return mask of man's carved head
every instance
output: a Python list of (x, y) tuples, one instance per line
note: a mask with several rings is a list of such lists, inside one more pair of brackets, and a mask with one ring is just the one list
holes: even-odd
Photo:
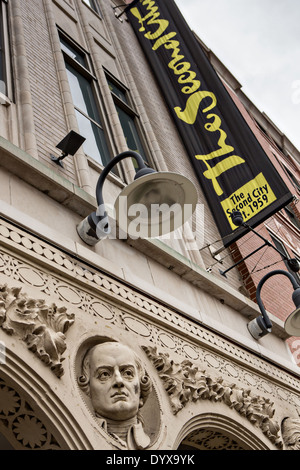
[(117, 342), (106, 342), (97, 345), (90, 349), (83, 360), (82, 367), (82, 374), (78, 380), (80, 387), (90, 396), (93, 407), (97, 415), (101, 417), (118, 421), (122, 421), (130, 419), (136, 416), (139, 410), (144, 404), (151, 390), (152, 385), (139, 358), (134, 351), (127, 346)]

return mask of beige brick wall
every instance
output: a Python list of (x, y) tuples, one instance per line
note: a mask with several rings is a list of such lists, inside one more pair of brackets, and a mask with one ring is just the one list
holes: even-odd
[[(20, 2), (22, 8), (24, 31), (26, 46), (33, 106), (34, 120), (39, 159), (47, 165), (54, 166), (50, 163), (49, 156), (50, 152), (55, 152), (55, 147), (67, 132), (67, 127), (57, 74), (49, 33), (46, 20), (43, 1), (39, 0), (32, 0), (28, 2)], [(75, 172), (71, 165), (67, 165), (68, 171), (67, 175), (70, 180), (76, 182)]]

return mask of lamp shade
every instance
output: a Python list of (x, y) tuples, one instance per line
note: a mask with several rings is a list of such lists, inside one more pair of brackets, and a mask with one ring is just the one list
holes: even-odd
[(284, 326), (285, 331), (291, 336), (300, 337), (300, 307), (298, 307), (293, 313), (289, 315), (289, 316), (286, 320)]
[(154, 238), (172, 232), (183, 225), (191, 216), (195, 210), (198, 198), (196, 189), (192, 183), (185, 177), (181, 175), (169, 172), (154, 172), (140, 177), (124, 188), (118, 197), (115, 203), (115, 209), (117, 221), (119, 228), (133, 237), (140, 238)]

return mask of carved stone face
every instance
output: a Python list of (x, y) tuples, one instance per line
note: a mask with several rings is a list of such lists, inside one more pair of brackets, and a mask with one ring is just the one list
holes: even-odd
[(96, 413), (102, 417), (118, 421), (127, 420), (136, 416), (139, 408), (140, 396), (140, 379), (136, 363), (133, 352), (126, 346), (116, 343), (105, 343), (95, 347), (91, 354), (90, 363), (90, 391), (92, 404)]

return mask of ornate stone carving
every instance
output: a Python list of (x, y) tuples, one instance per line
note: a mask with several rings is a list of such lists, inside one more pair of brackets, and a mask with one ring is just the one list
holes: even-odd
[[(228, 364), (222, 353), (225, 349), (243, 365), (237, 368), (238, 373), (245, 376), (250, 365), (255, 366), (258, 374), (251, 373), (251, 380), (256, 382), (256, 388), (263, 390), (259, 373), (265, 374), (276, 382), (280, 381), (284, 388), (272, 384), (272, 394), (278, 399), (296, 406), (300, 406), (299, 394), (300, 388), (300, 381), (291, 374), (255, 356), (227, 340), (176, 313), (149, 296), (143, 294), (89, 266), (85, 266), (44, 241), (39, 240), (4, 221), (0, 221), (0, 242), (5, 246), (14, 247), (14, 253), (9, 255), (9, 250), (0, 251), (0, 273), (27, 285), (33, 286), (48, 296), (54, 295), (58, 297), (61, 302), (70, 304), (81, 310), (86, 314), (102, 318), (119, 328), (130, 329), (140, 335), (137, 325), (129, 319), (135, 315), (125, 316), (128, 306), (131, 312), (136, 311), (138, 320), (144, 314), (143, 321), (144, 329), (152, 343), (170, 348), (170, 342), (173, 342), (177, 353), (184, 354), (187, 359), (196, 360), (206, 352), (204, 348), (193, 345), (193, 339), (197, 337), (197, 342), (203, 346), (209, 345), (209, 350), (214, 349), (214, 357), (218, 359), (218, 369), (224, 373)], [(30, 267), (15, 255), (17, 251), (24, 252), (38, 263), (44, 264), (42, 269)], [(68, 273), (76, 281), (76, 285), (62, 280), (54, 275), (52, 268), (54, 264), (56, 268)], [(95, 296), (85, 289), (84, 285), (86, 281), (98, 292)], [(287, 396), (286, 387), (292, 387)], [(120, 310), (123, 304), (124, 312)], [(172, 329), (172, 339), (169, 333)], [(109, 305), (108, 298), (112, 299)], [(299, 391), (295, 394), (292, 390)], [(48, 264), (49, 270), (45, 269)], [(150, 321), (145, 320), (150, 317)]]
[[(0, 251), (0, 273), (4, 275), (27, 285), (33, 286), (44, 294), (57, 296), (61, 302), (70, 304), (90, 315), (102, 318), (119, 328), (130, 329), (138, 334), (136, 325), (129, 320), (135, 315), (125, 316), (128, 306), (131, 312), (136, 311), (139, 320), (144, 313), (143, 322), (146, 333), (151, 335), (150, 340), (153, 344), (170, 347), (170, 341), (174, 343), (177, 353), (184, 354), (186, 358), (193, 360), (203, 357), (204, 349), (193, 344), (193, 339), (197, 337), (197, 342), (205, 348), (208, 344), (210, 350), (214, 348), (214, 357), (218, 357), (219, 369), (223, 374), (228, 363), (222, 353), (225, 349), (244, 366), (237, 367), (238, 373), (245, 375), (249, 366), (254, 366), (258, 374), (251, 373), (252, 381), (256, 380), (256, 387), (262, 389), (260, 373), (265, 374), (276, 382), (280, 382), (284, 388), (272, 384), (272, 394), (278, 399), (296, 406), (300, 406), (299, 394), (300, 388), (300, 381), (291, 374), (255, 356), (236, 345), (177, 313), (150, 297), (134, 290), (128, 286), (90, 267), (77, 262), (71, 257), (50, 245), (45, 241), (39, 240), (4, 221), (0, 221), (0, 241), (6, 249)], [(18, 251), (26, 254), (36, 261), (37, 266), (42, 263), (43, 269), (30, 267), (15, 255)], [(68, 272), (69, 276), (76, 280), (76, 284), (64, 281), (54, 275), (52, 269), (53, 265), (64, 273)], [(87, 281), (91, 287), (97, 291), (95, 296), (85, 289), (84, 285)], [(10, 254), (8, 247), (14, 247), (14, 253)], [(291, 388), (286, 396), (286, 386)], [(122, 305), (126, 307), (124, 311), (120, 311)], [(112, 299), (109, 306), (107, 298)], [(163, 330), (168, 336), (162, 335)], [(169, 334), (172, 329), (172, 339)], [(292, 390), (299, 391), (295, 394)], [(151, 317), (150, 321), (145, 320)]]
[(213, 451), (228, 450), (235, 450), (239, 451), (244, 450), (235, 440), (219, 432), (213, 430), (203, 429), (197, 429), (189, 434), (180, 445), (179, 450), (193, 449)]
[(33, 410), (27, 401), (13, 388), (0, 379), (0, 430), (4, 435), (8, 437), (11, 444), (18, 449), (27, 450), (59, 450), (62, 448), (51, 432), (47, 429), (47, 425), (37, 416), (37, 410)]
[(0, 326), (8, 335), (18, 335), (27, 345), (28, 349), (35, 353), (44, 363), (50, 367), (57, 377), (63, 376), (62, 360), (63, 361), (62, 355), (66, 348), (66, 339), (65, 334), (74, 321), (74, 314), (68, 314), (65, 307), (58, 308), (54, 303), (47, 305), (44, 300), (30, 298), (18, 288), (10, 288), (6, 285), (0, 287)]
[(297, 419), (285, 418), (282, 423), (282, 435), (286, 450), (300, 450), (300, 419)]
[(152, 384), (150, 379), (146, 374), (144, 368), (139, 358), (129, 347), (117, 342), (107, 341), (96, 345), (88, 350), (82, 362), (82, 374), (78, 379), (78, 383), (82, 390), (90, 397), (92, 406), (97, 420), (104, 430), (116, 440), (123, 449), (147, 449), (150, 445), (150, 437), (145, 433), (140, 411), (151, 392)]
[(156, 348), (150, 347), (143, 347), (144, 350), (156, 369), (170, 398), (173, 413), (177, 414), (187, 403), (205, 399), (217, 402), (221, 402), (233, 409), (246, 418), (255, 426), (261, 429), (264, 434), (269, 438), (271, 442), (279, 448), (282, 448), (283, 444), (280, 434), (280, 427), (277, 422), (273, 419), (275, 411), (274, 404), (267, 398), (252, 395), (251, 390), (240, 389), (234, 384), (224, 384), (222, 378), (215, 380), (208, 376), (205, 372), (200, 370), (196, 365), (186, 359), (180, 363), (176, 363), (171, 359), (167, 353), (158, 353)]

